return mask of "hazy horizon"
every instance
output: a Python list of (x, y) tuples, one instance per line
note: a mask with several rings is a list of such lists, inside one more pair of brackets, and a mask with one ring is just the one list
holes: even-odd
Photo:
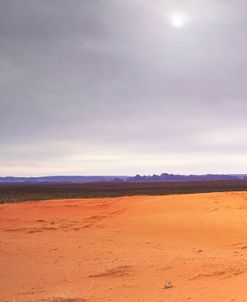
[(20, 175), (19, 176), (13, 175), (0, 175), (0, 178), (9, 178), (7, 177), (14, 178), (36, 178), (55, 177), (134, 177), (138, 175), (143, 176), (155, 176), (153, 175), (159, 176), (162, 174), (176, 175), (179, 176), (199, 176), (216, 175), (239, 176), (243, 176), (247, 175), (247, 173), (237, 173), (233, 174), (229, 173), (212, 173), (214, 174), (209, 173), (195, 174), (171, 173), (167, 172), (162, 172), (164, 173), (157, 174), (153, 173), (147, 174), (142, 174), (138, 173), (126, 175), (117, 174), (113, 175), (109, 174), (94, 175), (88, 174), (87, 175), (77, 174), (72, 175), (66, 174), (57, 175), (53, 174), (33, 175), (26, 175), (28, 176)]
[(150, 175), (166, 172), (174, 174), (247, 174), (247, 123), (246, 119), (247, 105), (247, 66), (246, 1), (236, 1), (229, 3), (222, 1), (195, 1), (99, 0), (70, 1), (60, 0), (14, 0), (0, 2), (0, 176), (69, 175)]

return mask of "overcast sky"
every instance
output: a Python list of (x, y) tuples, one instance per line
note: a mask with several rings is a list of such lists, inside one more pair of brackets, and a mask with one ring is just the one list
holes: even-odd
[(0, 175), (34, 175), (120, 175), (149, 174), (165, 172), (176, 173), (247, 173), (247, 1), (199, 0), (182, 1), (170, 0), (19, 0), (0, 0)]

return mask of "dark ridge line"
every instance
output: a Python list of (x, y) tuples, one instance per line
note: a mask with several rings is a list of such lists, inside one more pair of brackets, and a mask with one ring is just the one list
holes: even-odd
[(126, 196), (133, 196), (148, 195), (152, 196), (184, 194), (194, 194), (220, 192), (236, 192), (247, 191), (247, 180), (227, 180), (225, 181), (205, 181), (183, 182), (131, 182), (125, 182), (83, 183), (78, 184), (64, 183), (38, 184), (29, 184), (25, 183), (11, 184), (0, 184), (0, 203), (12, 203), (28, 201), (67, 199), (94, 198), (106, 198)]

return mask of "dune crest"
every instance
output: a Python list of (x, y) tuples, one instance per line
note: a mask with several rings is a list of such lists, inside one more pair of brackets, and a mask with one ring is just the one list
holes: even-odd
[(0, 282), (1, 286), (0, 301), (9, 302), (60, 302), (109, 301), (130, 302), (145, 301), (152, 302), (203, 301), (214, 302), (247, 301), (247, 290), (245, 285), (247, 281), (247, 192), (223, 193), (163, 196), (136, 196), (116, 198), (47, 201), (0, 205)]

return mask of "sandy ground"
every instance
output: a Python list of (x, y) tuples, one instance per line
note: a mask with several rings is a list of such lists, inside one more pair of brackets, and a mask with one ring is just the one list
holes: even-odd
[(247, 301), (247, 192), (239, 193), (221, 193), (167, 196), (149, 196), (125, 197), (110, 199), (92, 199), (34, 202), (0, 205), (0, 301), (17, 302), (42, 301), (66, 301), (71, 302), (78, 301), (151, 302), (212, 301), (219, 302)]

